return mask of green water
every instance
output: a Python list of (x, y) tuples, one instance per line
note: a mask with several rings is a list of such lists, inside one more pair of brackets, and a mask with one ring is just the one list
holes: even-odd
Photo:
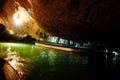
[[(82, 64), (80, 63), (85, 64), (88, 62), (86, 61), (82, 61), (82, 58), (85, 58), (78, 55), (80, 54), (75, 54), (71, 52), (66, 52), (53, 49), (43, 48), (45, 47), (39, 47), (39, 48), (34, 46), (34, 44), (30, 44), (14, 43), (0, 43), (0, 57), (4, 58), (6, 60), (16, 69), (20, 76), (21, 76), (22, 80), (59, 80), (64, 79), (77, 78), (78, 74), (79, 76), (80, 74), (81, 73), (77, 74), (79, 71), (80, 69), (80, 72), (85, 73), (85, 68), (79, 69), (79, 67), (86, 67), (86, 65), (79, 65)], [(75, 74), (77, 75), (72, 75)], [(74, 77), (71, 77), (72, 76)]]
[[(53, 49), (41, 47), (37, 47), (33, 44), (12, 43), (7, 43), (1, 42), (0, 45), (0, 57), (1, 57), (8, 61), (14, 68), (18, 73), (20, 76), (22, 80), (109, 80), (120, 80), (116, 78), (118, 78), (120, 73), (120, 61), (117, 60), (120, 58), (114, 58), (107, 62), (106, 59), (106, 53), (96, 52), (92, 51), (88, 51), (81, 53), (81, 52), (79, 53), (67, 52)], [(116, 60), (118, 61), (115, 61)]]

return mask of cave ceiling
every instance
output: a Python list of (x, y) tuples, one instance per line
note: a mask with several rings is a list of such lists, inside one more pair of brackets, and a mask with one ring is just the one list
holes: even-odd
[[(38, 32), (42, 31), (54, 36), (58, 36), (63, 38), (70, 39), (81, 42), (86, 41), (90, 41), (88, 40), (95, 41), (99, 41), (104, 43), (109, 44), (116, 46), (117, 43), (119, 43), (118, 34), (119, 34), (120, 18), (120, 1), (118, 0), (1, 0), (0, 3), (0, 23), (4, 24), (7, 28), (7, 29), (11, 29), (17, 34), (29, 34), (37, 38), (38, 38), (39, 33)], [(22, 25), (17, 25), (14, 23), (22, 23)], [(21, 18), (22, 20), (22, 21), (20, 20)], [(17, 19), (20, 18), (19, 20)]]

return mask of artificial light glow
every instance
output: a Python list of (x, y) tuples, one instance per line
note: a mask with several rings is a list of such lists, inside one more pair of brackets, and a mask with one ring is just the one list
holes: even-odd
[(10, 35), (11, 34), (13, 34), (15, 33), (11, 30), (9, 30)]
[(29, 14), (28, 13), (23, 7), (19, 6), (18, 9), (18, 11), (13, 14), (13, 21), (14, 21), (16, 25), (21, 25), (25, 22), (29, 20)]
[[(17, 34), (18, 37), (21, 33), (23, 35), (24, 34), (28, 34), (32, 36), (37, 39), (38, 39), (39, 36), (35, 33), (38, 31), (39, 27), (37, 22), (31, 14), (33, 14), (33, 12), (31, 8), (25, 9), (25, 8), (20, 5), (22, 4), (18, 4), (20, 3), (15, 0), (15, 6), (16, 4), (15, 11), (12, 16), (12, 21), (11, 22), (13, 26), (15, 29), (14, 29), (16, 34)], [(30, 2), (31, 0), (28, 1)], [(22, 37), (23, 39), (23, 36)]]

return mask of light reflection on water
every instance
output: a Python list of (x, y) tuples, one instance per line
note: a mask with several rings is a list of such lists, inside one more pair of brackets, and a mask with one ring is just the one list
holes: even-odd
[[(100, 55), (93, 54), (91, 57), (91, 53), (86, 55), (83, 55), (83, 53), (77, 53), (67, 52), (51, 49), (40, 47), (38, 48), (31, 44), (23, 44), (5, 43), (0, 43), (0, 57), (2, 57), (8, 61), (17, 71), (22, 79), (23, 80), (72, 80), (83, 79), (81, 80), (88, 78), (88, 79), (89, 80), (89, 77), (92, 77), (87, 75), (89, 75), (89, 74), (93, 76), (93, 73), (95, 77), (96, 73), (96, 70), (100, 71), (103, 69), (99, 70), (99, 68), (101, 68), (106, 65), (105, 64), (104, 57), (106, 56), (99, 54)], [(103, 57), (103, 60), (98, 60), (101, 59), (102, 59)], [(106, 68), (102, 70), (104, 71)], [(91, 72), (92, 71), (94, 72)], [(95, 74), (94, 73), (95, 71)]]
[[(69, 70), (73, 67), (73, 68), (75, 67), (74, 64), (80, 63), (82, 59), (81, 57), (76, 54), (72, 54), (74, 53), (70, 52), (71, 53), (67, 52), (59, 51), (51, 49), (42, 48), (41, 46), (41, 48), (37, 48), (33, 45), (29, 45), (25, 44), (21, 45), (23, 44), (18, 45), (17, 43), (15, 44), (10, 43), (6, 43), (2, 44), (1, 42), (0, 46), (5, 50), (3, 52), (1, 49), (0, 54), (1, 54), (0, 56), (2, 57), (10, 63), (23, 79), (24, 80), (29, 80), (29, 77), (32, 80), (46, 79), (45, 78), (45, 76), (49, 77), (50, 76), (52, 77), (56, 75), (56, 74), (58, 75), (57, 71), (58, 72), (63, 73), (61, 72), (67, 69), (67, 67), (69, 67), (68, 71)], [(69, 66), (72, 65), (71, 67)], [(36, 77), (33, 77), (34, 76)]]
[(21, 78), (25, 75), (30, 73), (28, 71), (27, 69), (28, 68), (26, 68), (30, 61), (29, 55), (27, 59), (27, 54), (26, 56), (27, 52), (29, 54), (31, 51), (32, 53), (33, 47), (34, 46), (26, 44), (14, 43), (0, 43), (0, 57), (4, 58), (7, 62), (8, 60), (9, 65), (10, 63), (12, 67), (17, 71)]
[(24, 68), (24, 64), (23, 63), (25, 60), (19, 56), (18, 57), (18, 53), (15, 51), (11, 51), (11, 47), (9, 46), (6, 51), (5, 53), (7, 53), (5, 59), (6, 60), (7, 60), (10, 65), (11, 63), (11, 65), (18, 73), (22, 78), (23, 73), (22, 68), (23, 66)]

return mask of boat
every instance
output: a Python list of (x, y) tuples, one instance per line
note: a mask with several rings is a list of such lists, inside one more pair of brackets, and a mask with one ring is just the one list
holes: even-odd
[(85, 51), (83, 49), (74, 47), (66, 46), (57, 44), (45, 43), (35, 42), (35, 46), (38, 47), (42, 47), (51, 48), (59, 50), (67, 51), (72, 52), (80, 52)]
[(20, 76), (19, 75), (15, 69), (5, 60), (2, 58), (0, 58), (0, 80), (21, 80)]

